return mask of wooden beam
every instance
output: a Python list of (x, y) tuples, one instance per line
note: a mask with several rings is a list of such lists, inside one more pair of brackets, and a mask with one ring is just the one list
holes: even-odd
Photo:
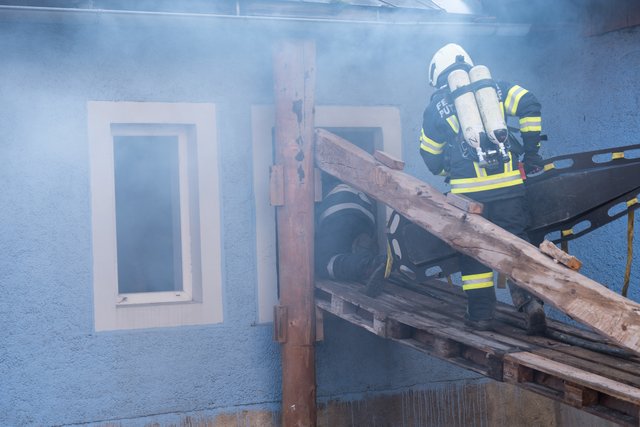
[(282, 167), (283, 183), (283, 198), (277, 197), (283, 204), (277, 208), (280, 304), (287, 313), (286, 332), (279, 330), (279, 337), (286, 337), (282, 347), (282, 423), (284, 427), (316, 426), (315, 336), (314, 271), (313, 255), (314, 239), (314, 167), (313, 163), (315, 64), (315, 44), (309, 41), (283, 41), (277, 47), (273, 57), (276, 122), (275, 132), (276, 154), (276, 163)]
[(564, 265), (573, 270), (577, 271), (582, 267), (582, 262), (575, 257), (570, 255), (564, 251), (548, 240), (544, 240), (539, 247), (541, 252), (549, 256), (558, 262)]
[(453, 206), (457, 207), (465, 212), (475, 214), (483, 214), (484, 205), (481, 203), (473, 200), (461, 194), (447, 193), (446, 198), (447, 202)]
[(588, 325), (623, 346), (640, 354), (640, 305), (615, 293), (598, 283), (555, 262), (539, 251), (536, 247), (489, 222), (479, 215), (470, 215), (449, 204), (442, 193), (416, 178), (378, 163), (372, 156), (341, 138), (325, 130), (317, 129), (316, 134), (316, 161), (319, 168), (388, 205), (415, 223), (449, 244), (455, 249), (476, 259), (513, 279), (516, 283), (575, 319)]
[[(519, 352), (505, 355), (504, 359), (505, 363), (509, 362), (519, 366), (529, 368), (552, 375), (561, 379), (566, 382), (574, 382), (579, 381), (582, 387), (601, 392), (636, 405), (640, 404), (640, 389), (630, 385), (593, 373), (582, 370), (563, 363), (554, 361), (538, 355), (528, 352)], [(572, 397), (568, 403), (574, 403)], [(587, 401), (592, 400), (588, 396)]]
[(376, 150), (374, 153), (374, 158), (386, 166), (392, 169), (397, 170), (403, 170), (405, 165), (405, 164), (402, 160), (398, 159), (391, 155), (387, 153), (382, 151)]

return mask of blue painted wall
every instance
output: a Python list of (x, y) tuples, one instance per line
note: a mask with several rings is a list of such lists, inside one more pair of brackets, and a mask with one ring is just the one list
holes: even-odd
[[(219, 24), (174, 25), (163, 20), (123, 21), (106, 18), (55, 24), (8, 22), (0, 26), (0, 150), (3, 165), (0, 169), (0, 263), (2, 296), (0, 302), (0, 425), (55, 425), (112, 420), (135, 426), (137, 417), (173, 423), (177, 414), (214, 414), (244, 409), (279, 410), (280, 391), (279, 346), (272, 341), (271, 325), (256, 325), (255, 209), (252, 191), (250, 105), (273, 103), (271, 41), (279, 37), (273, 28), (261, 32)], [(224, 323), (219, 325), (94, 333), (93, 311), (90, 196), (86, 104), (88, 100), (186, 102), (215, 102), (218, 113), (222, 196)], [(634, 71), (638, 65), (639, 33), (621, 32), (590, 39), (575, 39), (579, 49), (549, 41), (490, 39), (467, 41), (469, 51), (484, 60), (499, 76), (515, 75), (544, 101), (545, 128), (556, 147), (544, 148), (549, 155), (595, 148), (633, 142), (638, 129), (638, 99)], [(416, 151), (421, 114), (430, 93), (423, 74), (429, 57), (445, 40), (383, 30), (373, 33), (322, 35), (318, 41), (316, 103), (339, 105), (397, 105), (402, 115), (404, 148), (407, 171), (432, 182)], [(326, 338), (317, 348), (318, 394), (320, 401), (471, 379), (478, 376), (380, 339), (334, 318), (327, 321)], [(616, 224), (575, 244), (577, 254), (585, 263), (585, 274), (612, 286), (619, 286), (624, 265), (623, 224)], [(629, 93), (636, 94), (627, 108)]]
[[(518, 69), (521, 83), (536, 93), (543, 106), (543, 131), (549, 138), (541, 150), (544, 157), (636, 144), (640, 142), (638, 138), (640, 130), (640, 87), (637, 71), (640, 66), (640, 32), (638, 27), (590, 37), (585, 37), (564, 31), (556, 36), (541, 36), (528, 41), (522, 45), (509, 45), (507, 51), (515, 53), (510, 59), (499, 53), (491, 57), (492, 63), (505, 64), (500, 70)], [(582, 273), (619, 294), (623, 285), (627, 248), (627, 221), (626, 216), (568, 244), (570, 252), (583, 261)], [(640, 301), (640, 256), (637, 235), (628, 296), (635, 301)], [(635, 149), (630, 156), (639, 157), (640, 153)]]
[[(640, 66), (640, 30), (635, 28), (592, 37), (563, 39), (562, 43), (549, 40), (542, 42), (531, 65), (532, 81), (541, 88), (541, 98), (545, 105), (546, 129), (550, 139), (544, 150), (550, 156), (559, 154), (636, 144), (640, 143), (640, 84), (637, 71)], [(626, 239), (627, 221), (625, 217), (569, 244), (571, 252), (584, 262), (583, 273), (618, 293), (622, 288), (626, 258)], [(635, 250), (628, 296), (635, 301), (640, 301), (640, 253), (636, 229)], [(636, 149), (632, 156), (639, 157)]]

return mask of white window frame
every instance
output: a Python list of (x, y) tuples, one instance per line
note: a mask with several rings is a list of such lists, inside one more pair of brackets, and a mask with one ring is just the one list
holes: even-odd
[[(191, 203), (188, 166), (187, 162), (189, 155), (187, 147), (189, 139), (193, 139), (189, 127), (173, 125), (163, 126), (144, 124), (111, 124), (111, 137), (124, 136), (172, 136), (178, 139), (178, 168), (180, 223), (180, 227), (182, 285), (183, 289), (179, 291), (151, 292), (147, 293), (119, 293), (116, 304), (119, 306), (141, 304), (151, 304), (194, 301), (191, 248), (192, 244), (191, 213)], [(198, 260), (192, 260), (197, 264)]]
[[(252, 106), (253, 179), (256, 220), (257, 291), (258, 295), (257, 319), (258, 323), (273, 322), (273, 307), (278, 304), (277, 284), (275, 208), (270, 205), (269, 194), (269, 170), (272, 164), (272, 130), (275, 125), (275, 113), (274, 106)], [(400, 112), (397, 107), (389, 106), (316, 106), (315, 127), (338, 128), (379, 128), (382, 136), (382, 147), (376, 147), (400, 159), (402, 158), (402, 138)], [(386, 218), (378, 233), (383, 236)], [(391, 212), (386, 209), (386, 216)]]
[[(88, 120), (91, 172), (94, 304), (96, 331), (146, 328), (218, 323), (222, 321), (220, 205), (215, 110), (214, 104), (163, 103), (90, 101), (88, 105)], [(114, 140), (115, 136), (175, 136), (178, 141), (178, 166), (180, 201), (180, 224), (183, 290), (178, 291), (118, 294), (114, 161)]]

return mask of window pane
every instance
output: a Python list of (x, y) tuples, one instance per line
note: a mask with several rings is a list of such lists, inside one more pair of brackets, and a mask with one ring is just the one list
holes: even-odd
[(171, 136), (114, 136), (117, 253), (118, 275), (118, 293), (173, 291), (182, 291), (182, 267), (180, 221), (180, 207), (178, 153), (178, 138)]

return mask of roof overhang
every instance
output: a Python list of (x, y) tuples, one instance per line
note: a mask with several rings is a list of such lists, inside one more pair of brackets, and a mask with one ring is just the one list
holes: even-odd
[(461, 36), (470, 35), (524, 36), (530, 31), (530, 24), (496, 23), (494, 19), (475, 13), (476, 9), (466, 6), (462, 0), (450, 2), (449, 7), (457, 13), (448, 12), (442, 5), (446, 1), (414, 0), (354, 0), (350, 1), (330, 0), (301, 1), (287, 0), (221, 0), (217, 1), (185, 0), (179, 2), (166, 0), (145, 1), (69, 0), (59, 0), (55, 2), (40, 0), (0, 0), (0, 18), (17, 20), (34, 19), (51, 22), (72, 18), (107, 16), (126, 18), (189, 20), (211, 20), (314, 23), (375, 26), (392, 26), (418, 29), (421, 34), (441, 35), (449, 31)]

